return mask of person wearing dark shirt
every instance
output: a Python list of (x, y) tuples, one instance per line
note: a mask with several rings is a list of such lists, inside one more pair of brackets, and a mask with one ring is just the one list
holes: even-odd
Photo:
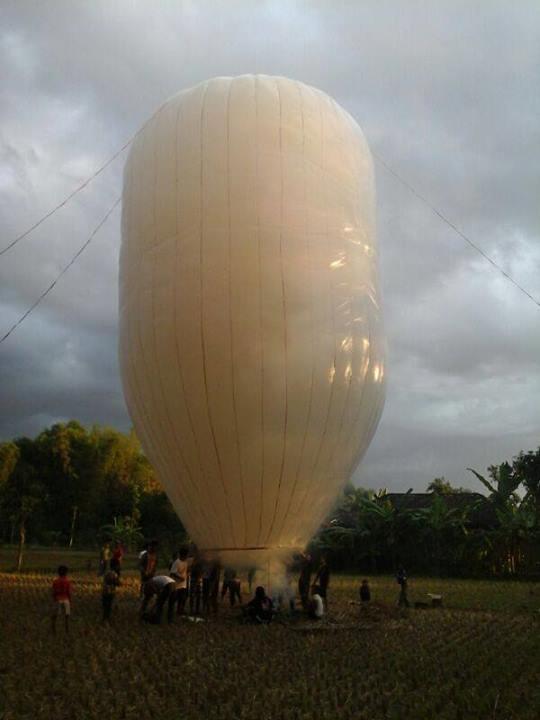
[(240, 605), (242, 601), (241, 596), (241, 586), (240, 581), (237, 577), (236, 571), (233, 568), (227, 567), (224, 572), (224, 578), (222, 586), (221, 598), (223, 599), (227, 592), (229, 593), (230, 606), (233, 607), (237, 599)]
[(201, 606), (202, 584), (202, 577), (204, 569), (202, 561), (199, 557), (195, 557), (191, 565), (189, 583), (189, 607), (190, 615), (199, 615)]
[(221, 569), (218, 561), (214, 560), (205, 563), (202, 579), (202, 597), (203, 613), (208, 614), (211, 612), (216, 614), (218, 610), (218, 595)]
[(112, 607), (116, 592), (116, 589), (120, 582), (118, 575), (114, 570), (108, 570), (103, 577), (102, 596), (103, 622), (109, 622), (112, 611)]
[(361, 584), (359, 593), (361, 602), (364, 606), (371, 601), (371, 596), (369, 584), (367, 579), (363, 579)]
[(58, 614), (63, 614), (66, 634), (69, 632), (69, 619), (71, 611), (71, 600), (72, 596), (71, 589), (71, 584), (67, 577), (68, 573), (68, 568), (64, 565), (58, 566), (58, 575), (52, 583), (53, 610), (52, 617), (52, 632), (56, 635), (56, 622)]
[(271, 600), (265, 593), (264, 587), (260, 586), (256, 588), (256, 589), (254, 598), (249, 602), (244, 610), (247, 618), (253, 622), (260, 624), (267, 624), (271, 622), (273, 615), (273, 605)]
[(409, 602), (407, 593), (408, 591), (408, 581), (406, 572), (404, 568), (400, 567), (396, 576), (396, 580), (400, 586), (400, 592), (398, 600), (398, 607), (409, 607)]

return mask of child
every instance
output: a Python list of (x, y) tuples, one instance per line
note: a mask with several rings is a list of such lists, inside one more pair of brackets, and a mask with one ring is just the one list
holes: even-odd
[(109, 622), (112, 610), (113, 601), (116, 593), (116, 588), (120, 583), (118, 574), (114, 570), (110, 570), (105, 573), (103, 580), (102, 594), (103, 622)]
[(59, 613), (64, 614), (65, 628), (65, 632), (69, 633), (69, 621), (71, 601), (71, 583), (67, 578), (68, 570), (67, 566), (62, 565), (58, 567), (58, 576), (52, 583), (53, 610), (52, 619), (52, 632), (56, 635), (56, 620)]
[(360, 599), (363, 606), (367, 606), (371, 599), (370, 587), (367, 579), (363, 579), (360, 588)]

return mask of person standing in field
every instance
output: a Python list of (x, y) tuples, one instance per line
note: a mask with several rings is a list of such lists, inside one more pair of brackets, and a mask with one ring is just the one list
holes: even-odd
[(110, 545), (109, 541), (105, 541), (100, 551), (100, 558), (98, 575), (103, 576), (107, 571), (109, 566), (109, 562), (111, 558), (111, 552)]
[(218, 598), (221, 569), (219, 562), (215, 560), (205, 562), (202, 578), (202, 599), (203, 611), (207, 616), (211, 612), (216, 614), (218, 610)]
[(408, 598), (408, 580), (405, 569), (401, 566), (396, 576), (397, 581), (400, 586), (400, 593), (398, 599), (398, 607), (409, 607), (410, 604)]
[(170, 575), (175, 580), (176, 588), (176, 593), (175, 600), (177, 607), (177, 615), (181, 615), (185, 612), (185, 607), (188, 594), (188, 578), (189, 568), (187, 559), (188, 555), (187, 549), (183, 548), (178, 552), (177, 557), (173, 562), (170, 569)]
[(113, 570), (108, 570), (105, 574), (103, 579), (102, 594), (102, 604), (103, 616), (102, 618), (103, 622), (109, 622), (111, 617), (112, 607), (116, 592), (116, 588), (121, 583), (118, 574)]
[(256, 573), (256, 567), (251, 567), (248, 571), (247, 577), (248, 583), (248, 590), (251, 595), (252, 592), (252, 587), (253, 583)]
[(228, 591), (229, 594), (230, 606), (233, 607), (237, 599), (240, 605), (242, 601), (241, 596), (241, 586), (240, 581), (237, 577), (236, 569), (229, 567), (224, 570), (224, 578), (222, 586), (221, 597), (222, 601)]
[(71, 584), (67, 577), (68, 573), (68, 568), (64, 565), (58, 566), (58, 575), (52, 583), (53, 611), (52, 616), (52, 632), (56, 635), (56, 622), (58, 614), (64, 614), (65, 633), (69, 633), (69, 619), (71, 612)]
[(363, 579), (361, 583), (360, 590), (359, 590), (361, 605), (367, 607), (367, 606), (371, 599), (371, 594), (369, 584), (367, 579)]
[(124, 549), (122, 544), (119, 540), (115, 541), (110, 562), (110, 569), (113, 570), (120, 578), (122, 561), (124, 556)]
[(193, 559), (190, 569), (189, 582), (189, 607), (190, 615), (199, 615), (200, 611), (202, 590), (202, 585), (203, 563), (200, 556), (196, 555)]
[(213, 613), (217, 615), (219, 605), (218, 601), (220, 581), (221, 577), (221, 566), (220, 561), (216, 560), (213, 562), (213, 566), (211, 574), (210, 599), (210, 608)]
[(318, 585), (320, 596), (323, 600), (326, 612), (328, 610), (327, 597), (327, 593), (330, 577), (330, 569), (327, 561), (327, 557), (323, 556), (314, 580), (314, 585)]
[(145, 549), (139, 554), (140, 589), (140, 597), (142, 598), (144, 593), (143, 592), (145, 583), (155, 576), (157, 565), (157, 543), (154, 540), (146, 545)]

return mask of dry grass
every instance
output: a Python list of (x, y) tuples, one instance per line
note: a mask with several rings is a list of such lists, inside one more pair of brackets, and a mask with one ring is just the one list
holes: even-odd
[[(51, 637), (47, 612), (51, 576), (32, 571), (22, 575), (1, 574), (0, 704), (2, 720), (40, 720), (134, 718), (138, 720), (227, 718), (318, 720), (341, 718), (380, 720), (464, 719), (537, 720), (540, 716), (540, 596), (537, 584), (411, 579), (410, 598), (425, 600), (427, 591), (444, 594), (444, 609), (399, 612), (395, 606), (398, 587), (392, 578), (372, 579), (373, 607), (364, 615), (349, 601), (357, 597), (359, 578), (337, 577), (332, 579), (329, 617), (322, 629), (314, 629), (304, 620), (277, 622), (266, 628), (241, 625), (236, 613), (223, 606), (218, 617), (203, 623), (178, 622), (173, 625), (148, 626), (137, 623), (137, 586), (134, 574), (127, 578), (117, 597), (112, 627), (103, 627), (100, 622), (100, 588), (95, 574), (81, 569), (73, 573), (75, 592), (71, 633), (66, 638), (60, 626), (57, 638)], [(82, 556), (71, 566), (85, 568), (86, 560)], [(41, 567), (46, 555), (28, 561)]]

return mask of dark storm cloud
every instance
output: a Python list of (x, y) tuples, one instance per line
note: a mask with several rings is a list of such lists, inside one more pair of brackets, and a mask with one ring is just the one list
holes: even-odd
[[(1, 9), (0, 58), (2, 69), (0, 148), (0, 247), (75, 188), (127, 140), (167, 97), (210, 76), (255, 72), (282, 74), (310, 83), (328, 92), (359, 121), (374, 151), (538, 297), (540, 260), (538, 200), (540, 81), (540, 12), (537, 3), (403, 2), (332, 3), (164, 2), (111, 2), (6, 2)], [(540, 312), (381, 165), (377, 164), (380, 257), (389, 350), (387, 403), (381, 426), (356, 478), (366, 486), (422, 489), (435, 474), (473, 486), (465, 467), (480, 469), (540, 444), (538, 404), (540, 389)], [(46, 424), (70, 417), (127, 428), (130, 424), (123, 404), (116, 357), (117, 279), (119, 227), (117, 210), (89, 248), (30, 319), (0, 347), (0, 437), (36, 433)], [(120, 158), (69, 204), (0, 261), (1, 330), (5, 331), (64, 266), (122, 190)]]

